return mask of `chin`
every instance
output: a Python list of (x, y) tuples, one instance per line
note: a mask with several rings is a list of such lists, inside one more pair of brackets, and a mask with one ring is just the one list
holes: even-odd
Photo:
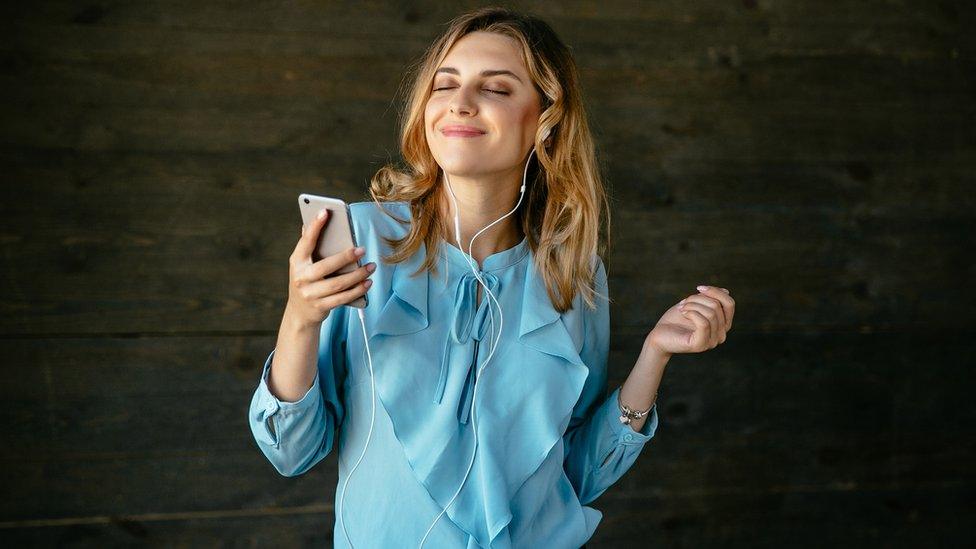
[(475, 165), (472, 163), (449, 163), (445, 164), (441, 164), (441, 168), (451, 177), (457, 177), (470, 178), (477, 177), (485, 173), (485, 170), (480, 166)]
[(487, 154), (479, 151), (463, 152), (453, 151), (447, 154), (436, 154), (435, 159), (442, 169), (452, 176), (465, 177), (472, 177), (484, 173), (486, 170), (483, 161)]

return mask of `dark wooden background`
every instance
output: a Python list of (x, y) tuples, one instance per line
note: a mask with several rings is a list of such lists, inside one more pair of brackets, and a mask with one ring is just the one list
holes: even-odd
[[(646, 333), (666, 308), (704, 282), (730, 287), (739, 307), (728, 341), (711, 352), (673, 358), (661, 389), (661, 426), (633, 469), (593, 505), (606, 514), (591, 547), (960, 546), (974, 539), (973, 261), (976, 86), (974, 10), (970, 2), (789, 1), (564, 2), (515, 4), (545, 17), (575, 51), (613, 202), (611, 387), (623, 382)], [(2, 285), (3, 421), (0, 540), (22, 544), (104, 547), (125, 544), (216, 546), (331, 544), (336, 468), (334, 453), (303, 477), (281, 478), (258, 450), (247, 425), (247, 409), (263, 360), (273, 347), (287, 292), (287, 258), (300, 234), (296, 194), (316, 191), (364, 201), (368, 177), (397, 154), (395, 93), (405, 71), (450, 18), (476, 2), (147, 2), (16, 2), (2, 8)]]

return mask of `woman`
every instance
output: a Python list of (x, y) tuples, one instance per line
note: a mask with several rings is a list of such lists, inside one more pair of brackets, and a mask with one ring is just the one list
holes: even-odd
[[(606, 396), (609, 320), (607, 274), (598, 252), (600, 213), (606, 206), (572, 55), (546, 23), (504, 9), (486, 8), (456, 18), (422, 58), (403, 118), (401, 146), (409, 171), (385, 167), (374, 176), (370, 190), (374, 201), (349, 206), (362, 256), (351, 250), (312, 263), (310, 254), (327, 218), (306, 227), (290, 260), (289, 296), (275, 349), (267, 359), (250, 407), (250, 426), (259, 447), (282, 475), (302, 474), (328, 455), (337, 439), (340, 487), (336, 495), (335, 547), (581, 547), (592, 535), (603, 514), (587, 506), (629, 469), (659, 424), (655, 398), (668, 358), (675, 353), (699, 352), (723, 343), (735, 308), (727, 289), (704, 287), (667, 311), (646, 338), (639, 358), (624, 385)], [(322, 281), (325, 276), (362, 257), (367, 263), (355, 271)], [(369, 306), (353, 315), (346, 305), (368, 291)]]

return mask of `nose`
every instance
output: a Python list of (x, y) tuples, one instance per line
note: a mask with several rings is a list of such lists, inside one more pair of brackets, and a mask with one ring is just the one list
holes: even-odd
[(468, 94), (466, 91), (466, 87), (461, 86), (457, 88), (452, 96), (450, 103), (450, 112), (456, 115), (460, 113), (464, 113), (470, 115), (476, 114), (477, 110), (474, 102), (468, 100)]

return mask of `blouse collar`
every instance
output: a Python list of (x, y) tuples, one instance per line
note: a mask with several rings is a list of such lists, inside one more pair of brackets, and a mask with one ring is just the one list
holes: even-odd
[[(520, 262), (528, 255), (529, 249), (527, 237), (523, 237), (519, 243), (508, 249), (491, 254), (482, 261), (481, 272), (501, 270)], [(470, 271), (472, 265), (478, 269), (478, 263), (471, 255), (454, 245), (446, 241), (440, 241), (439, 246), (439, 256), (447, 261), (453, 266), (458, 266)]]
[[(578, 348), (560, 320), (561, 314), (552, 304), (544, 281), (534, 264), (534, 255), (524, 238), (519, 245), (492, 255), (485, 259), (486, 267), (490, 270), (496, 270), (519, 262), (524, 258), (528, 259), (519, 325), (518, 337), (521, 342), (549, 354), (560, 356), (577, 365), (584, 365), (579, 357)], [(371, 334), (402, 335), (417, 332), (428, 327), (428, 297), (430, 282), (430, 272), (424, 268), (419, 274), (413, 275), (421, 266), (426, 256), (426, 245), (422, 243), (421, 248), (408, 259), (392, 266), (391, 297), (377, 314), (370, 315), (367, 307), (367, 317), (373, 316), (369, 325)], [(452, 245), (443, 244), (453, 250), (446, 250), (457, 259), (467, 254)], [(553, 330), (535, 331), (552, 324), (557, 324)]]

